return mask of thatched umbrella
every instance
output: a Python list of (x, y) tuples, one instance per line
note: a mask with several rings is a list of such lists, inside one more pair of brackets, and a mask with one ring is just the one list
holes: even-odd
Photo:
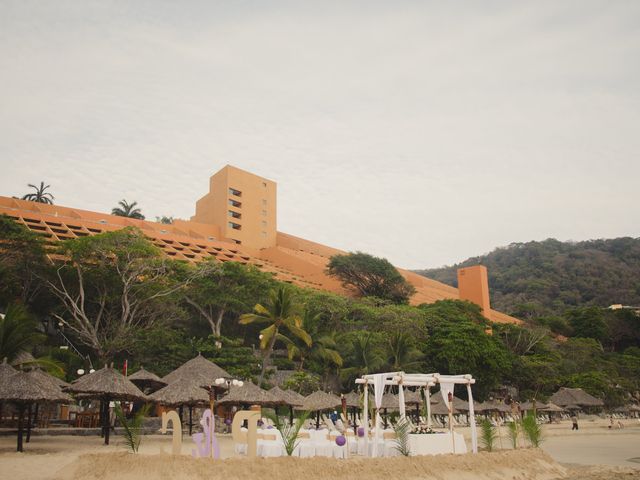
[(164, 381), (159, 377), (155, 374), (145, 369), (141, 366), (139, 370), (131, 375), (130, 374), (127, 378), (136, 385), (141, 391), (149, 390), (144, 393), (154, 392), (166, 386), (167, 382)]
[(109, 402), (113, 400), (142, 401), (146, 401), (147, 397), (133, 383), (114, 368), (105, 366), (104, 368), (82, 376), (65, 389), (70, 392), (82, 394), (87, 398), (93, 398), (100, 399), (101, 403), (101, 413), (105, 443), (107, 446), (109, 442), (110, 425), (109, 418)]
[[(290, 423), (293, 424), (293, 408), (296, 406), (300, 406), (304, 401), (304, 397), (296, 392), (289, 390), (284, 390), (277, 386), (268, 391), (277, 398), (283, 401), (289, 408)], [(276, 408), (275, 406), (277, 416), (277, 405)]]
[[(71, 385), (65, 381), (46, 372), (39, 368), (33, 368), (30, 373), (36, 378), (52, 388), (62, 392), (62, 387), (67, 387)], [(36, 402), (32, 417), (32, 405), (28, 405), (28, 418), (26, 442), (29, 443), (31, 434), (31, 427), (36, 425), (39, 412), (39, 403)]]
[(7, 358), (5, 357), (0, 365), (0, 384), (4, 383), (8, 378), (18, 372), (18, 371), (7, 362)]
[(494, 400), (489, 400), (482, 403), (477, 406), (479, 412), (487, 413), (490, 412), (508, 413), (511, 412), (511, 407), (505, 404), (497, 402)]
[(568, 408), (567, 405), (576, 405), (582, 407), (596, 407), (605, 405), (603, 401), (589, 394), (580, 388), (571, 388), (561, 387), (558, 391), (551, 396), (549, 400), (553, 403), (562, 407)]
[(65, 403), (74, 401), (69, 395), (61, 391), (59, 387), (56, 387), (42, 380), (41, 376), (33, 372), (15, 372), (14, 374), (7, 377), (0, 384), (0, 400), (12, 402), (18, 406), (18, 426), (17, 451), (23, 452), (23, 419), (25, 410), (28, 405), (39, 402)]
[[(6, 383), (9, 377), (17, 373), (17, 370), (10, 365), (7, 361), (6, 356), (0, 364), (0, 385)], [(0, 420), (2, 417), (3, 403), (0, 399)]]
[(545, 407), (541, 409), (542, 411), (549, 412), (563, 412), (564, 410), (563, 408), (558, 406), (553, 403), (549, 402), (550, 403), (547, 403)]
[(243, 405), (248, 406), (252, 405), (269, 406), (285, 405), (287, 402), (268, 391), (261, 388), (249, 381), (245, 381), (241, 386), (232, 386), (224, 397), (218, 401), (219, 404), (234, 405)]
[(203, 357), (200, 353), (196, 357), (186, 362), (182, 365), (161, 379), (168, 385), (182, 378), (186, 378), (192, 382), (204, 387), (210, 387), (214, 385), (217, 378), (230, 378), (232, 376), (219, 366)]
[[(520, 410), (523, 411), (530, 411), (534, 410), (534, 403), (528, 401), (521, 404), (520, 405)], [(547, 406), (549, 405), (542, 402), (536, 401), (535, 404), (535, 409), (538, 410), (546, 410)]]
[[(179, 405), (181, 414), (184, 405), (189, 406), (189, 436), (192, 432), (192, 414), (194, 406), (203, 405), (208, 405), (210, 398), (209, 393), (202, 387), (192, 382), (184, 378), (162, 388), (149, 396), (149, 399), (162, 405), (174, 407)], [(182, 421), (182, 414), (180, 416)]]
[(298, 410), (309, 411), (316, 411), (316, 428), (319, 428), (320, 418), (320, 411), (334, 409), (342, 405), (341, 398), (335, 395), (321, 391), (316, 391), (306, 397), (302, 405)]

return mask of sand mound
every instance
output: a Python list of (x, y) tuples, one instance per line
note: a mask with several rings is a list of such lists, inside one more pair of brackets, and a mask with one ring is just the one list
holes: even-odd
[(155, 455), (137, 455), (125, 453), (85, 454), (56, 474), (56, 480), (143, 480), (152, 479), (191, 480), (202, 479), (247, 480), (252, 479), (307, 480), (331, 478), (354, 478), (370, 480), (389, 480), (393, 479), (414, 480), (494, 480), (498, 479), (535, 480), (547, 480), (566, 477), (565, 469), (540, 450), (520, 450), (491, 453), (413, 457), (409, 458), (401, 457), (378, 459), (356, 458), (341, 460), (322, 458), (302, 459), (298, 458), (244, 459), (229, 459), (223, 460), (193, 459), (185, 456)]

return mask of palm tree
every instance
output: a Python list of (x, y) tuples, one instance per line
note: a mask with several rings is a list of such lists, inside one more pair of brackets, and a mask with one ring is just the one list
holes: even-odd
[(244, 325), (255, 323), (269, 324), (260, 333), (260, 347), (264, 352), (261, 372), (258, 385), (262, 384), (268, 363), (273, 352), (275, 343), (279, 340), (291, 344), (291, 339), (285, 336), (281, 331), (286, 330), (294, 336), (300, 339), (308, 346), (312, 345), (312, 340), (308, 333), (301, 326), (302, 320), (296, 313), (296, 306), (293, 302), (293, 296), (291, 290), (284, 285), (270, 292), (268, 301), (265, 306), (257, 303), (254, 308), (254, 313), (245, 314), (240, 317), (239, 322)]
[(421, 361), (423, 357), (422, 353), (415, 345), (413, 338), (409, 333), (397, 331), (388, 338), (386, 346), (387, 361), (392, 371), (407, 371), (416, 370), (421, 365)]
[(309, 334), (313, 341), (310, 346), (296, 338), (286, 345), (290, 359), (298, 358), (299, 362), (297, 368), (302, 371), (306, 360), (312, 360), (322, 364), (329, 364), (340, 368), (344, 362), (337, 348), (334, 332), (330, 333), (321, 331), (321, 313), (315, 314), (306, 308), (301, 319), (301, 328)]
[(42, 181), (39, 187), (32, 184), (28, 184), (28, 187), (35, 189), (35, 193), (26, 194), (21, 198), (24, 200), (33, 201), (38, 203), (51, 204), (52, 206), (55, 197), (50, 193), (45, 191), (50, 187), (50, 185), (46, 185)]
[(347, 379), (377, 372), (384, 364), (384, 359), (381, 351), (379, 347), (375, 342), (374, 335), (370, 332), (360, 331), (351, 337), (350, 350), (346, 363), (351, 366), (343, 369), (341, 373), (343, 378)]
[(118, 202), (120, 206), (112, 209), (112, 213), (113, 215), (143, 220), (146, 218), (141, 212), (141, 208), (135, 208), (137, 204), (135, 201), (130, 204), (124, 199)]
[(32, 348), (36, 345), (42, 343), (45, 339), (45, 334), (38, 332), (38, 323), (29, 313), (25, 307), (17, 304), (9, 306), (4, 316), (0, 316), (0, 359), (6, 358), (11, 364), (22, 353), (26, 352), (31, 353)]

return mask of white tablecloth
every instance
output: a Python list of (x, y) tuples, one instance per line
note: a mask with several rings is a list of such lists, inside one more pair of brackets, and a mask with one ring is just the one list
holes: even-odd
[[(456, 453), (467, 453), (467, 449), (466, 444), (462, 435), (455, 432), (453, 433), (454, 441), (452, 439), (451, 433), (446, 433), (424, 434), (409, 434), (409, 443), (411, 455), (430, 455)], [(455, 453), (453, 444), (455, 440)]]

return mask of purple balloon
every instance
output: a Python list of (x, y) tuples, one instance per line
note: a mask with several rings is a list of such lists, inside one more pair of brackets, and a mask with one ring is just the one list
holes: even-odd
[(364, 437), (365, 434), (364, 427), (359, 427), (357, 431), (358, 436), (360, 437)]
[(268, 429), (272, 429), (275, 428), (271, 425), (270, 425), (266, 428)]
[(346, 443), (346, 438), (342, 435), (336, 437), (335, 442), (337, 445), (341, 447), (345, 445)]
[(227, 419), (226, 418), (224, 422), (226, 425), (230, 425), (232, 424), (232, 420), (228, 418)]

